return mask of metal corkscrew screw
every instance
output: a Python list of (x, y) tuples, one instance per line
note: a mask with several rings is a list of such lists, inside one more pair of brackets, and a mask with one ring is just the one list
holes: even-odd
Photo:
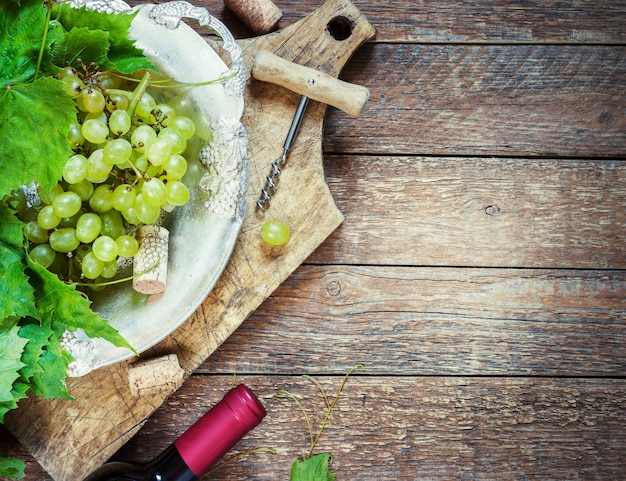
[(306, 109), (309, 100), (308, 96), (302, 95), (300, 101), (295, 113), (289, 130), (284, 143), (282, 156), (271, 164), (271, 172), (266, 178), (266, 182), (265, 186), (262, 190), (260, 199), (257, 201), (257, 205), (260, 210), (265, 211), (269, 205), (271, 199), (272, 193), (277, 190), (277, 183), (283, 166), (287, 161), (288, 155), (292, 147), (296, 137)]

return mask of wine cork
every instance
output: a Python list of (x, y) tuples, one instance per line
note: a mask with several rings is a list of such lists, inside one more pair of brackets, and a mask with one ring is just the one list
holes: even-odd
[(152, 225), (147, 225), (139, 228), (136, 235), (138, 241), (140, 246), (138, 252), (135, 256), (133, 262), (133, 271), (134, 275), (133, 284), (133, 288), (138, 292), (149, 295), (162, 293), (165, 289), (166, 285), (168, 254), (169, 231), (163, 227)]
[(257, 34), (261, 35), (272, 31), (276, 26), (283, 14), (281, 10), (270, 0), (224, 0), (225, 5), (231, 10), (252, 30)]
[(170, 354), (162, 357), (141, 361), (133, 364), (129, 367), (128, 376), (131, 393), (136, 397), (160, 393), (163, 392), (170, 393), (175, 391), (182, 385), (184, 378), (184, 370), (181, 368), (176, 354)]

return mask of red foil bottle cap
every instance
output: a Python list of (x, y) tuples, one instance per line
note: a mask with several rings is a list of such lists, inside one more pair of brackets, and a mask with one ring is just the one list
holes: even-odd
[(267, 413), (264, 407), (251, 391), (245, 385), (238, 385), (227, 393), (223, 399), (193, 425), (180, 437), (174, 443), (184, 461), (197, 477), (201, 477), (241, 439), (247, 433), (259, 424)]

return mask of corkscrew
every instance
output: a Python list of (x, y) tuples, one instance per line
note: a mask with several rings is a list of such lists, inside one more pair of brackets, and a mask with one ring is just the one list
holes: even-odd
[(292, 147), (296, 137), (306, 109), (309, 99), (306, 95), (302, 95), (284, 143), (282, 156), (271, 164), (271, 173), (266, 178), (266, 183), (261, 192), (261, 196), (256, 205), (264, 212), (270, 201), (272, 193), (277, 189), (277, 183), (283, 166), (287, 161), (288, 155)]

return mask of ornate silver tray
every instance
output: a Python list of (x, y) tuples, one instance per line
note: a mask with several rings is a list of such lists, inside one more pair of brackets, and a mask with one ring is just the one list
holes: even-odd
[[(111, 322), (139, 353), (155, 345), (187, 320), (205, 299), (221, 275), (231, 255), (240, 231), (247, 204), (249, 169), (247, 154), (247, 134), (240, 121), (244, 106), (243, 97), (246, 79), (246, 70), (241, 55), (241, 50), (226, 27), (203, 8), (177, 1), (156, 5), (143, 5), (132, 9), (120, 0), (74, 0), (73, 5), (113, 12), (139, 11), (131, 26), (131, 36), (163, 75), (185, 83), (199, 83), (230, 75), (228, 81), (173, 91), (178, 98), (167, 99), (195, 114), (195, 119), (209, 129), (212, 139), (195, 147), (188, 155), (189, 170), (185, 180), (191, 191), (190, 203), (177, 209), (162, 223), (170, 232), (167, 286), (164, 293), (152, 296), (138, 294), (127, 282), (92, 296), (94, 311)], [(104, 340), (88, 338), (82, 331), (66, 334), (64, 344), (76, 359), (69, 367), (69, 375), (75, 377), (84, 375), (93, 370), (131, 358), (135, 355), (127, 349), (117, 348)], [(229, 66), (183, 19), (191, 19), (220, 37), (223, 50), (230, 57)]]

